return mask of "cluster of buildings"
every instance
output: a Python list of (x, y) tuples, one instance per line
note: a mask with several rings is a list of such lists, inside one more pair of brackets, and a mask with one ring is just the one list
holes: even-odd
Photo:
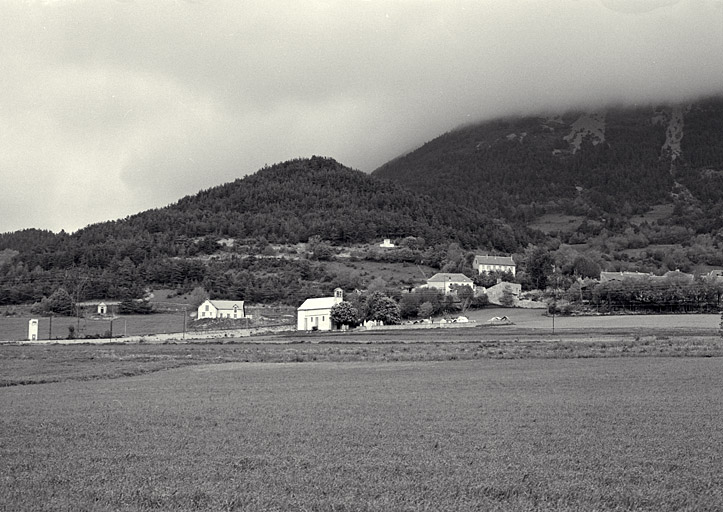
[[(477, 287), (472, 279), (461, 273), (451, 273), (439, 272), (428, 278), (422, 287), (436, 289), (445, 295), (454, 294), (459, 287), (468, 286), (476, 295), (483, 294), (487, 295), (489, 302), (495, 304), (502, 304), (504, 295), (511, 296), (517, 304), (521, 291), (521, 284), (502, 281), (488, 288)], [(328, 331), (334, 328), (331, 318), (331, 308), (343, 301), (343, 290), (338, 287), (330, 297), (307, 298), (302, 305), (297, 308), (297, 330), (309, 331), (313, 330)], [(244, 301), (209, 300), (199, 306), (196, 319), (218, 319), (223, 318), (234, 319), (245, 318)], [(516, 275), (516, 264), (511, 256), (476, 256), (473, 264), (478, 273), (502, 272)], [(694, 279), (693, 275), (675, 271), (662, 276), (655, 276), (649, 273), (629, 272), (601, 272), (600, 282), (619, 281), (634, 279), (664, 279), (674, 274), (682, 279)], [(713, 271), (710, 276), (723, 279), (723, 271)]]
[[(343, 290), (336, 288), (332, 297), (309, 298), (297, 309), (297, 330), (332, 330), (334, 326), (330, 317), (332, 307), (343, 301)], [(502, 282), (490, 288), (477, 290), (473, 280), (461, 273), (437, 273), (428, 279), (424, 287), (437, 289), (446, 295), (453, 294), (458, 286), (468, 286), (475, 292), (486, 293), (489, 298), (492, 293), (492, 299), (499, 299), (507, 290), (515, 296), (519, 295), (521, 288), (519, 284)], [(508, 272), (515, 276), (516, 270), (516, 265), (512, 257), (494, 256), (475, 256), (474, 266), (480, 274), (493, 271)]]
[[(297, 310), (297, 329), (306, 331), (315, 330), (325, 331), (334, 329), (330, 316), (332, 307), (343, 301), (343, 289), (336, 288), (332, 297), (324, 297), (308, 298)], [(424, 287), (437, 289), (446, 295), (452, 294), (458, 286), (468, 286), (476, 293), (486, 293), (492, 302), (497, 302), (506, 290), (516, 296), (520, 294), (520, 284), (502, 282), (490, 288), (478, 290), (473, 280), (461, 273), (437, 273), (428, 279)], [(238, 319), (246, 317), (243, 301), (212, 300), (208, 299), (198, 307), (196, 318), (200, 320), (207, 319)], [(480, 274), (493, 271), (508, 272), (514, 276), (516, 272), (516, 265), (511, 256), (476, 256), (474, 260), (474, 267)], [(389, 240), (385, 240), (382, 246), (393, 247)]]

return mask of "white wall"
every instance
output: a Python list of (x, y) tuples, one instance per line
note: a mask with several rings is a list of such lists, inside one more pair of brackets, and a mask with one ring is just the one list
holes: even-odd
[(328, 331), (332, 329), (332, 323), (330, 317), (330, 309), (324, 309), (322, 310), (311, 310), (299, 311), (297, 317), (297, 330), (303, 330), (308, 331), (313, 330), (313, 327), (317, 327), (317, 330), (324, 331)]

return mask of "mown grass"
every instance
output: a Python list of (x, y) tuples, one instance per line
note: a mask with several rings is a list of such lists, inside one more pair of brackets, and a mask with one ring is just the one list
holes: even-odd
[(230, 339), (223, 342), (207, 342), (171, 344), (131, 344), (121, 343), (65, 345), (0, 345), (0, 387), (17, 385), (126, 377), (186, 366), (232, 362), (355, 362), (435, 361), (487, 359), (537, 359), (633, 357), (665, 356), (670, 357), (723, 357), (723, 339), (717, 336), (685, 335), (628, 335), (601, 333), (586, 337), (573, 333), (558, 337), (521, 332), (517, 333), (501, 332), (495, 336), (472, 329), (461, 330), (409, 332), (376, 332), (361, 334), (292, 334), (266, 337), (276, 343), (252, 343)]
[(0, 397), (0, 510), (423, 510), (446, 511), (497, 510), (717, 510), (723, 502), (723, 398), (723, 376), (718, 358), (610, 358), (606, 359), (550, 359), (282, 364), (235, 363), (186, 368), (123, 379), (2, 388)]

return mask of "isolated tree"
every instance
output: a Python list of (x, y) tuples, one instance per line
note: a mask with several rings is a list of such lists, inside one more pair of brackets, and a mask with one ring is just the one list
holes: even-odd
[(372, 293), (367, 301), (367, 309), (368, 307), (367, 319), (370, 320), (383, 322), (386, 325), (393, 325), (401, 323), (399, 305), (393, 299), (378, 292)]
[(73, 314), (74, 304), (71, 296), (63, 287), (59, 287), (47, 300), (47, 311), (56, 314), (66, 316), (70, 316)]
[(357, 327), (360, 323), (360, 318), (358, 309), (353, 306), (350, 302), (343, 301), (331, 307), (330, 317), (333, 322), (338, 325), (346, 325), (350, 327)]
[(125, 299), (119, 304), (118, 308), (119, 314), (149, 314), (153, 312), (152, 306), (149, 301), (143, 300)]
[(535, 247), (528, 255), (526, 263), (526, 270), (529, 275), (533, 285), (536, 289), (544, 290), (547, 286), (549, 277), (553, 270), (553, 259), (549, 251), (543, 247)]
[(204, 302), (209, 298), (209, 295), (205, 288), (201, 286), (196, 286), (188, 296), (188, 301), (190, 305), (193, 309), (196, 309)]
[(445, 295), (442, 301), (442, 311), (447, 314), (457, 311), (459, 308), (457, 303), (452, 295)]
[(505, 288), (502, 293), (501, 297), (500, 298), (500, 304), (505, 307), (512, 307), (514, 304), (514, 294), (509, 290), (511, 289)]
[(420, 304), (421, 304), (419, 295), (414, 293), (407, 293), (403, 294), (399, 302), (400, 314), (402, 318), (408, 318), (417, 317)]
[(387, 281), (381, 277), (377, 276), (371, 280), (367, 286), (367, 291), (370, 295), (376, 292), (384, 294), (386, 290), (387, 286)]
[(598, 279), (600, 276), (601, 269), (598, 264), (589, 258), (583, 255), (579, 255), (573, 262), (573, 273), (578, 276), (584, 278), (591, 278)]
[(434, 311), (434, 306), (429, 302), (423, 302), (419, 307), (418, 312), (418, 316), (421, 318), (430, 318), (432, 315)]
[(313, 259), (324, 261), (332, 259), (334, 254), (333, 249), (329, 243), (325, 241), (318, 235), (312, 235), (308, 240), (306, 246), (308, 254), (309, 252)]
[(468, 285), (457, 285), (453, 287), (454, 291), (455, 291), (460, 304), (460, 308), (463, 313), (469, 308), (471, 304), (474, 297), (474, 292), (472, 288)]
[(489, 305), (489, 299), (487, 294), (478, 294), (473, 297), (471, 307), (477, 309), (483, 308)]

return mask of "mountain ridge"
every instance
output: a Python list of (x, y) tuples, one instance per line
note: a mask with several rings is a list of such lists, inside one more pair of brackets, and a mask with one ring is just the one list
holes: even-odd
[[(695, 185), (702, 178), (717, 193), (723, 189), (714, 177), (723, 167), (723, 99), (716, 97), (684, 105), (651, 106), (628, 108), (616, 107), (594, 112), (574, 112), (499, 119), (459, 127), (428, 142), (417, 149), (393, 160), (373, 171), (373, 175), (396, 181), (418, 192), (459, 204), (469, 205), (484, 203), (504, 220), (523, 222), (531, 220), (525, 210), (531, 208), (580, 213), (580, 207), (597, 208), (609, 214), (621, 210), (627, 201), (637, 214), (656, 204), (673, 201), (671, 194), (675, 187), (687, 187), (697, 199), (710, 200), (710, 191), (699, 196), (702, 187)], [(466, 183), (463, 189), (453, 189), (454, 182)]]

